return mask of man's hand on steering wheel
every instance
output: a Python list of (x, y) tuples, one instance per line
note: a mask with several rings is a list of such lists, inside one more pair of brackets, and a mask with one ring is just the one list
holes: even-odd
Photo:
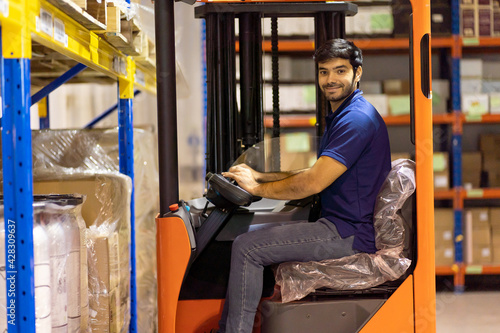
[(257, 172), (247, 165), (245, 164), (242, 164), (231, 167), (228, 172), (223, 172), (222, 175), (229, 178), (234, 179), (238, 184), (241, 187), (251, 194), (253, 195), (257, 195), (257, 189), (259, 185), (255, 177)]

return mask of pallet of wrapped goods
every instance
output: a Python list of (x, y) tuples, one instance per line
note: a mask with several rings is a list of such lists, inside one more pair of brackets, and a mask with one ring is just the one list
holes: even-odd
[(106, 10), (106, 1), (94, 0), (47, 0), (52, 4), (89, 30), (94, 31), (102, 31), (106, 30), (107, 19)]
[(138, 19), (134, 16), (130, 17), (132, 15), (124, 8), (114, 3), (108, 3), (106, 8), (107, 12), (108, 20), (106, 31), (103, 31), (103, 37), (114, 47), (128, 55), (139, 56), (142, 51), (142, 39), (143, 37)]

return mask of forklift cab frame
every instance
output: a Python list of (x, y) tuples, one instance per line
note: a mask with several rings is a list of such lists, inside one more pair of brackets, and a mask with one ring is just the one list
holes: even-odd
[[(195, 8), (196, 16), (205, 18), (207, 26), (207, 153), (210, 157), (207, 163), (207, 171), (219, 173), (225, 170), (241, 151), (262, 140), (262, 122), (261, 37), (260, 22), (262, 16), (311, 16), (315, 18), (315, 46), (329, 39), (344, 36), (344, 18), (357, 12), (356, 4), (341, 2), (315, 2), (263, 1), (211, 2)], [(160, 179), (160, 211), (157, 221), (158, 299), (159, 332), (205, 332), (216, 326), (223, 303), (222, 299), (179, 299), (182, 286), (196, 254), (191, 245), (195, 236), (188, 232), (189, 214), (184, 211), (178, 214), (173, 204), (179, 204), (178, 179), (174, 20), (173, 0), (156, 0), (155, 5), (157, 65), (158, 132)], [(412, 12), (410, 23), (410, 36), (411, 138), (415, 146), (416, 178), (415, 220), (416, 230), (416, 262), (413, 270), (402, 283), (356, 332), (435, 332), (435, 290), (432, 155), (432, 129), (430, 43), (430, 0), (411, 0)], [(241, 107), (236, 106), (234, 66), (235, 52), (234, 17), (239, 17), (240, 31), (239, 43), (241, 62)], [(317, 128), (319, 135), (323, 127), (321, 122), (328, 106), (318, 90), (317, 95)], [(240, 121), (243, 125), (235, 126), (236, 121)]]

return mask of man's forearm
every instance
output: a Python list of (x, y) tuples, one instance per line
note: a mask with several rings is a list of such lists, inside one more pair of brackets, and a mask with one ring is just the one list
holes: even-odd
[(296, 170), (280, 172), (274, 172), (258, 173), (256, 176), (256, 181), (260, 183), (264, 183), (277, 181), (282, 180), (291, 176), (302, 172), (308, 169), (299, 169), (301, 170)]
[[(261, 182), (255, 189), (255, 195), (272, 199), (285, 200), (301, 199), (319, 192), (309, 177), (307, 172), (302, 172), (306, 170), (301, 170), (297, 172), (288, 174), (288, 176), (276, 181)], [(277, 173), (278, 175), (282, 175), (284, 173)]]

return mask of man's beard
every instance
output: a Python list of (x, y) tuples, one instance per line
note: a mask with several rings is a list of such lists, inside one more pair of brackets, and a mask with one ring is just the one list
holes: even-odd
[[(335, 97), (334, 95), (327, 97), (326, 96), (327, 101), (332, 102), (336, 102), (341, 101), (348, 97), (348, 96), (352, 94), (352, 93), (356, 88), (357, 83), (355, 81), (355, 77), (354, 75), (350, 86), (349, 89), (344, 91), (339, 97)], [(330, 85), (332, 86), (326, 85), (325, 88), (331, 87), (336, 85)]]

